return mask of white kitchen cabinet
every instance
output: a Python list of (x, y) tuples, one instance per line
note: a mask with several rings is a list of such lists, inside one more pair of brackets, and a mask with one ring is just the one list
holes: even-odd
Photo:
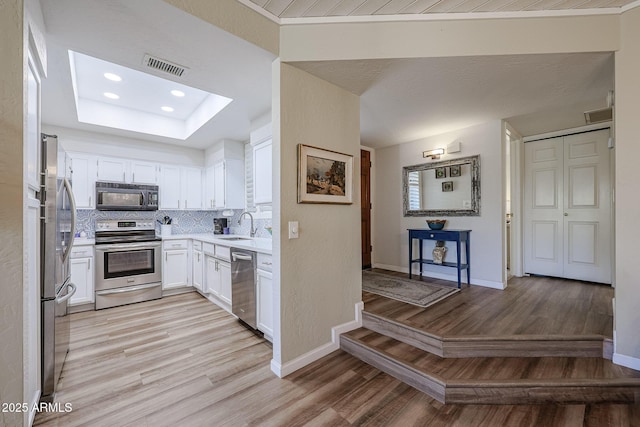
[(159, 174), (160, 178), (159, 182), (159, 209), (172, 210), (180, 209), (181, 191), (181, 172), (179, 166), (169, 165), (161, 165), (159, 169)]
[(245, 204), (244, 167), (244, 162), (240, 160), (230, 159), (216, 163), (213, 167), (213, 174), (214, 204), (216, 209), (244, 209)]
[(207, 294), (208, 293), (215, 296), (219, 296), (221, 289), (221, 280), (220, 275), (218, 269), (218, 260), (211, 256), (205, 255), (205, 281)]
[(158, 165), (155, 163), (147, 162), (143, 161), (133, 160), (130, 165), (131, 171), (131, 183), (137, 184), (141, 184), (154, 185), (158, 184)]
[(254, 202), (256, 204), (272, 204), (272, 141), (273, 140), (269, 139), (253, 147), (253, 174)]
[(204, 287), (204, 264), (205, 264), (203, 251), (202, 250), (202, 242), (193, 242), (193, 255), (192, 259), (193, 261), (192, 284), (197, 290), (202, 292), (206, 292), (206, 289)]
[(216, 209), (215, 200), (215, 170), (214, 166), (209, 166), (211, 167), (206, 168), (204, 175), (204, 199), (203, 208), (209, 210)]
[(189, 286), (189, 261), (188, 240), (167, 240), (163, 244), (162, 286), (163, 290), (181, 287)]
[(219, 297), (225, 302), (230, 305), (232, 301), (231, 289), (231, 267), (229, 262), (218, 260), (218, 269), (220, 277), (220, 293)]
[(70, 300), (70, 305), (75, 305), (89, 303), (93, 303), (95, 299), (94, 294), (94, 249), (93, 245), (74, 246), (71, 251), (70, 260), (70, 267), (71, 281), (76, 287), (76, 291)]
[(203, 208), (202, 195), (202, 168), (186, 167), (181, 168), (181, 194), (183, 202), (181, 207), (184, 209), (195, 209), (199, 210)]
[(195, 167), (184, 167), (172, 165), (161, 165), (159, 169), (159, 208), (169, 210), (202, 209), (202, 169)]
[(98, 181), (121, 182), (127, 182), (127, 177), (126, 179), (127, 171), (128, 161), (124, 159), (103, 157), (99, 157), (97, 163), (97, 177)]
[(71, 161), (72, 179), (71, 177), (72, 189), (77, 209), (95, 209), (95, 184), (97, 176), (97, 157), (79, 153), (69, 153)]
[(272, 266), (272, 259), (271, 255), (262, 254), (258, 254), (257, 260), (256, 283), (257, 328), (265, 334), (265, 337), (271, 340), (273, 336), (274, 315), (273, 302), (273, 285), (271, 268)]

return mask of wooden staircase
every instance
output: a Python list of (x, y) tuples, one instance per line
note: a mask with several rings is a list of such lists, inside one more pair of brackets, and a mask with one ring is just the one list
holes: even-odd
[(365, 310), (363, 314), (363, 327), (341, 335), (341, 349), (444, 403), (479, 404), (598, 403), (602, 402), (631, 403), (640, 401), (640, 373), (611, 363), (612, 341), (600, 335), (567, 335), (441, 336), (416, 327), (408, 322), (399, 321)]

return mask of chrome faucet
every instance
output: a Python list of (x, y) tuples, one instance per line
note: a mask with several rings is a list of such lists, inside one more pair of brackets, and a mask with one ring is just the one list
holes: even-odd
[(242, 223), (242, 219), (244, 215), (249, 215), (251, 221), (250, 228), (250, 237), (254, 238), (257, 231), (258, 230), (254, 228), (254, 221), (253, 217), (251, 213), (247, 211), (244, 211), (240, 216), (238, 223), (240, 226)]

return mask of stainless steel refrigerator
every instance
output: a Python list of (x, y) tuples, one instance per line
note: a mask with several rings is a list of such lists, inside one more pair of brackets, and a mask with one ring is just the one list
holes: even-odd
[(67, 162), (66, 154), (58, 142), (57, 136), (42, 134), (41, 169), (41, 190), (40, 194), (41, 208), (41, 310), (42, 389), (41, 401), (46, 402), (53, 401), (57, 385), (69, 347), (70, 325), (67, 310), (68, 301), (77, 289), (70, 281), (70, 254), (73, 243), (76, 220), (76, 209), (71, 187), (71, 174)]

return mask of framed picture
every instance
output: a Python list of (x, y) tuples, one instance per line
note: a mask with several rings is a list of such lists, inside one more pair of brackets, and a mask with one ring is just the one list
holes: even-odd
[(452, 192), (453, 190), (453, 181), (446, 181), (442, 183), (442, 192)]
[(446, 173), (446, 168), (444, 167), (436, 167), (435, 170), (435, 175), (436, 179), (446, 178), (447, 174)]
[(298, 203), (314, 203), (347, 204), (352, 204), (353, 156), (320, 148), (299, 144), (298, 149)]
[(455, 166), (450, 166), (449, 171), (450, 178), (451, 177), (457, 177), (461, 176), (461, 166), (459, 165), (453, 165)]

